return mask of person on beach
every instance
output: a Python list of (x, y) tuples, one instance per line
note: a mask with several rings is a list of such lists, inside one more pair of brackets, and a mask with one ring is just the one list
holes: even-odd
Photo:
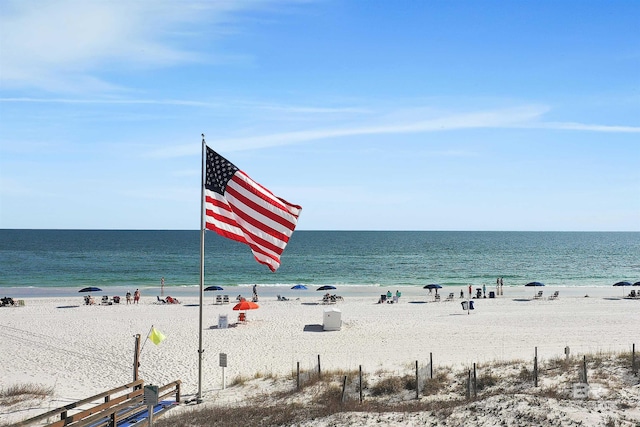
[(469, 285), (468, 286), (469, 299), (471, 299), (472, 293), (472, 287), (473, 286)]
[(487, 285), (483, 284), (482, 289), (483, 293), (483, 297), (486, 298), (486, 286)]
[(130, 291), (127, 291), (126, 296), (126, 302), (127, 304), (131, 304), (132, 295), (131, 295)]
[(140, 292), (139, 289), (136, 289), (134, 293), (134, 303), (137, 304), (139, 303), (140, 296)]
[(396, 292), (396, 297), (398, 301), (401, 296), (401, 293), (398, 289)]
[(253, 299), (252, 297), (253, 302), (258, 302), (257, 286), (255, 283), (253, 286)]
[(460, 298), (464, 298), (464, 291), (465, 290), (461, 289), (460, 294)]

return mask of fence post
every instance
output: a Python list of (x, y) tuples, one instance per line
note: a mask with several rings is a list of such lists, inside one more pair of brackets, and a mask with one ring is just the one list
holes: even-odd
[(319, 353), (317, 357), (318, 359), (318, 375), (321, 379), (322, 374), (321, 373), (321, 369), (320, 356)]
[(419, 398), (419, 375), (418, 360), (416, 360), (415, 363), (415, 374), (416, 400), (420, 399)]
[(537, 387), (538, 387), (538, 360), (537, 347), (535, 347), (534, 366), (533, 370), (534, 380), (534, 386)]
[(362, 375), (362, 365), (359, 365), (359, 399), (361, 404), (363, 401), (363, 394)]
[[(139, 333), (134, 336), (135, 338), (134, 360), (133, 373), (133, 380), (134, 382), (138, 380), (139, 378), (139, 365), (140, 347), (140, 341), (141, 337)], [(138, 386), (134, 389), (142, 388)]]
[(429, 363), (430, 369), (430, 378), (433, 379), (433, 356), (431, 351), (430, 353), (430, 365)]
[(584, 382), (588, 384), (587, 373), (587, 366), (586, 355), (584, 355), (583, 358), (583, 370)]
[(343, 378), (343, 385), (342, 390), (341, 403), (344, 403), (345, 400), (346, 390), (347, 377), (346, 374)]
[(476, 368), (476, 364), (474, 361), (473, 368), (473, 390), (474, 398), (477, 398), (477, 381)]
[(637, 375), (638, 372), (638, 368), (636, 363), (635, 346), (635, 342), (632, 346), (632, 371), (634, 375)]
[(297, 377), (296, 375), (297, 381), (297, 389), (299, 392), (300, 388), (300, 363), (298, 360), (297, 365)]

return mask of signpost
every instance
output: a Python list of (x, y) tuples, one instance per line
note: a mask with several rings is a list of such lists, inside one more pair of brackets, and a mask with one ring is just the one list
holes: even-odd
[(219, 356), (219, 366), (222, 367), (222, 378), (223, 384), (222, 382), (222, 387), (223, 391), (226, 387), (225, 368), (226, 366), (227, 368), (227, 354), (225, 353), (220, 353)]
[(153, 426), (153, 409), (158, 403), (159, 394), (159, 390), (158, 386), (150, 385), (146, 385), (148, 386), (144, 386), (143, 397), (143, 402), (147, 405), (148, 409), (148, 426), (151, 427)]

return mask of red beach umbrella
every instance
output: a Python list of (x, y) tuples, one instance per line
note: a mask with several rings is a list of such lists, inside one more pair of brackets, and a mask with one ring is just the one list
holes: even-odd
[(238, 311), (243, 311), (247, 310), (258, 309), (259, 305), (251, 301), (245, 300), (244, 300), (236, 304), (233, 308), (233, 310)]

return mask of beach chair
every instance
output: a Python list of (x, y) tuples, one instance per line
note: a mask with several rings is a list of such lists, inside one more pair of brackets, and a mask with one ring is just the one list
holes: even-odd
[(247, 319), (246, 318), (246, 313), (242, 312), (238, 314), (238, 322), (241, 323), (245, 323)]
[(438, 294), (436, 293), (434, 297), (434, 301), (437, 302), (439, 302), (441, 299), (440, 294)]
[(216, 295), (215, 303), (218, 304), (222, 304), (223, 302), (222, 295)]
[(541, 299), (543, 294), (543, 291), (538, 291), (538, 293), (534, 295), (533, 299)]
[(455, 293), (451, 292), (444, 301), (446, 302), (449, 301), (453, 301), (454, 299), (454, 294)]
[(101, 305), (111, 305), (111, 303), (109, 301), (109, 297), (105, 295), (101, 297)]
[(157, 298), (157, 304), (166, 304), (166, 302), (163, 298), (162, 300), (158, 295)]
[(555, 291), (549, 298), (551, 300), (557, 299), (559, 294), (559, 291)]
[(227, 295), (223, 295), (223, 302), (224, 304), (228, 304), (230, 303), (229, 298), (229, 296)]

